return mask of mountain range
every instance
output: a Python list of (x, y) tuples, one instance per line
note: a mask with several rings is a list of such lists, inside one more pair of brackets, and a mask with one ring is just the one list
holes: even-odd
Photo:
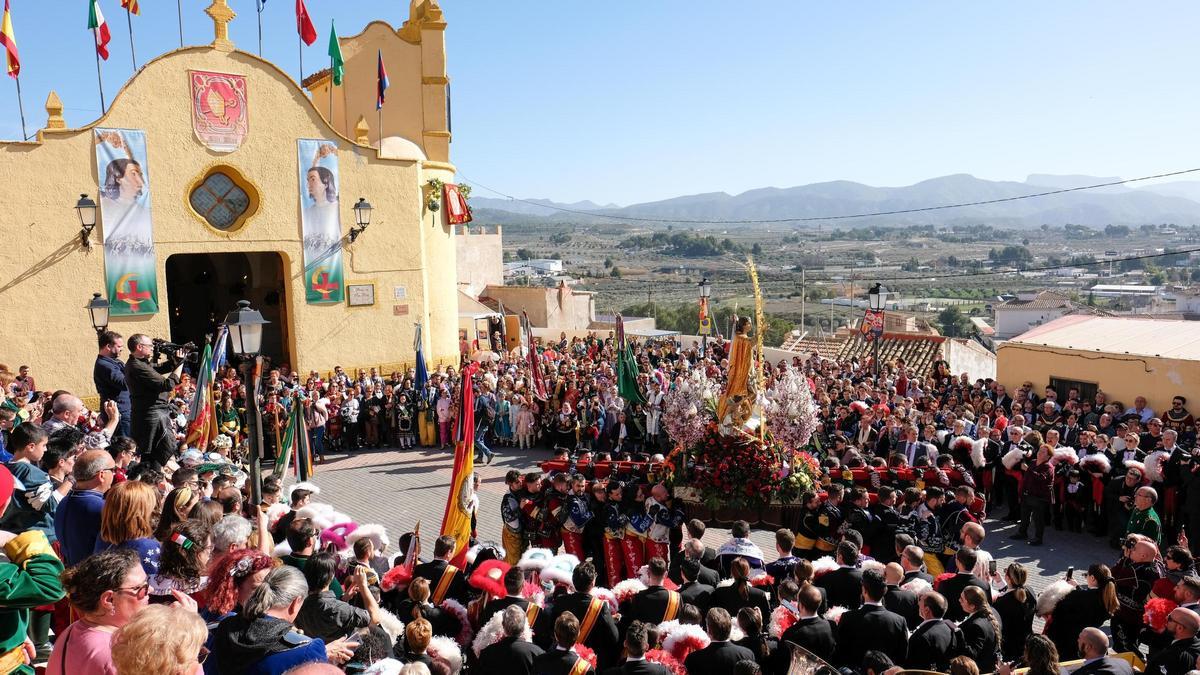
[[(696, 194), (625, 206), (599, 205), (587, 200), (566, 205), (546, 199), (512, 200), (474, 196), (470, 203), (479, 221), (504, 223), (535, 222), (615, 223), (620, 221), (606, 216), (662, 220), (697, 221), (809, 219), (780, 225), (785, 226), (813, 225), (838, 226), (924, 224), (987, 224), (1010, 227), (1074, 224), (1103, 228), (1106, 224), (1135, 225), (1167, 222), (1183, 226), (1200, 223), (1200, 181), (1178, 181), (1139, 187), (1119, 185), (1018, 200), (1010, 199), (1037, 193), (1119, 181), (1119, 178), (1071, 175), (1031, 174), (1024, 182), (984, 180), (964, 173), (934, 178), (904, 187), (877, 187), (849, 181), (834, 181), (787, 188), (758, 188), (734, 195), (722, 192)], [(895, 211), (1007, 199), (1011, 201), (913, 213), (855, 218), (830, 218), (836, 216)]]

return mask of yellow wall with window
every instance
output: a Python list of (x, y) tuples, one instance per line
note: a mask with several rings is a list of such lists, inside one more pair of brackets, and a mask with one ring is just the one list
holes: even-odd
[[(164, 267), (169, 256), (179, 253), (276, 252), (282, 257), (285, 276), (283, 294), (289, 325), (284, 329), (292, 367), (300, 371), (380, 366), (385, 373), (412, 363), (414, 323), (424, 322), (426, 358), (432, 362), (457, 362), (457, 300), (455, 251), (452, 230), (440, 213), (426, 211), (424, 186), (432, 177), (451, 182), (454, 169), (447, 161), (381, 159), (376, 149), (336, 133), (293, 79), (272, 64), (220, 41), (220, 26), (214, 24), (218, 39), (211, 45), (182, 48), (148, 62), (111, 101), (110, 110), (93, 124), (77, 129), (61, 128), (61, 104), (48, 106), (49, 121), (35, 141), (0, 143), (0, 171), (5, 177), (0, 190), (5, 206), (0, 266), (5, 272), (0, 287), (0, 364), (32, 366), (40, 387), (67, 389), (84, 396), (94, 393), (91, 374), (97, 342), (84, 306), (94, 292), (106, 288), (102, 218), (87, 249), (80, 244), (80, 225), (74, 206), (81, 192), (96, 196), (98, 183), (92, 127), (139, 129), (146, 135), (160, 311), (151, 316), (113, 317), (109, 326), (127, 337), (135, 332), (169, 338), (169, 299)], [(297, 139), (324, 139), (336, 143), (340, 169), (342, 234), (356, 222), (351, 207), (362, 196), (375, 207), (370, 227), (343, 251), (345, 284), (374, 283), (376, 303), (368, 307), (305, 304), (297, 160)], [(225, 155), (209, 150), (197, 139), (191, 124), (189, 69), (244, 75), (247, 79), (249, 132), (240, 148)], [(206, 224), (189, 206), (188, 194), (214, 167), (231, 166), (256, 192), (256, 212), (234, 231), (221, 231)], [(413, 14), (420, 48), (409, 53), (412, 59), (433, 58), (445, 74), (440, 12), (435, 23)], [(394, 78), (388, 97), (401, 101), (444, 96), (417, 78)], [(444, 132), (443, 118), (425, 131)], [(418, 129), (431, 120), (417, 120), (404, 127)], [(423, 12), (437, 3), (425, 0)], [(397, 73), (412, 69), (396, 64)]]
[(1193, 414), (1200, 412), (1200, 361), (1084, 351), (1038, 345), (1002, 343), (997, 350), (997, 378), (1011, 393), (1025, 382), (1031, 382), (1039, 397), (1051, 378), (1097, 384), (1109, 402), (1120, 401), (1127, 407), (1131, 407), (1136, 396), (1145, 396), (1151, 408), (1159, 415), (1170, 409), (1172, 396), (1184, 395)]

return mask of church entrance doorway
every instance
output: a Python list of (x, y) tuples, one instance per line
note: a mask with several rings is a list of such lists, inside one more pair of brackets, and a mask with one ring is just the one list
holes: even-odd
[(282, 255), (272, 252), (249, 253), (199, 253), (170, 255), (166, 262), (166, 277), (169, 308), (171, 341), (180, 344), (190, 341), (202, 346), (239, 301), (245, 299), (270, 322), (264, 328), (262, 351), (275, 364), (292, 364), (289, 351), (287, 304), (284, 283)]

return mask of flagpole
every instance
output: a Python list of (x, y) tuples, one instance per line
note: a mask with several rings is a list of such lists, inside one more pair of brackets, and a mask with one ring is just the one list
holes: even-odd
[(302, 83), (304, 78), (303, 73), (303, 39), (298, 33), (299, 65), (300, 63), (300, 75), (298, 81), (303, 87)]
[(15, 78), (16, 84), (17, 96), (22, 128), (23, 140), (28, 140), (28, 135), (26, 129), (26, 123), (23, 108), (23, 104), (19, 76)]
[(134, 37), (132, 25), (131, 13), (127, 8), (127, 23), (129, 31), (129, 35), (131, 50), (131, 56), (134, 71), (136, 72), (138, 68), (136, 60), (136, 56), (134, 44)]
[(334, 99), (333, 92), (335, 84), (334, 83), (334, 60), (333, 56), (330, 56), (330, 76), (329, 87), (328, 110), (328, 123), (333, 127), (333, 109)]
[[(96, 51), (95, 57), (96, 61), (97, 74), (99, 91), (102, 105), (102, 114), (106, 113), (106, 105), (104, 96), (101, 72), (100, 58), (99, 51)], [(94, 32), (97, 29), (93, 29)]]
[(258, 25), (258, 48), (260, 59), (262, 56), (262, 21), (261, 16), (264, 6), (261, 0), (256, 0), (257, 17)]
[(181, 49), (184, 45), (183, 31), (182, 14), (182, 9), (181, 4), (182, 0), (177, 0), (177, 13), (180, 45)]

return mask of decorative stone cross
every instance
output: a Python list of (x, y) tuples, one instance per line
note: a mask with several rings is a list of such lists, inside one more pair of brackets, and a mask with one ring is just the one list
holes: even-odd
[(205, 10), (214, 23), (214, 40), (210, 46), (219, 51), (230, 52), (235, 48), (233, 42), (229, 39), (228, 24), (236, 17), (236, 13), (228, 6), (227, 0), (213, 0), (211, 5)]

